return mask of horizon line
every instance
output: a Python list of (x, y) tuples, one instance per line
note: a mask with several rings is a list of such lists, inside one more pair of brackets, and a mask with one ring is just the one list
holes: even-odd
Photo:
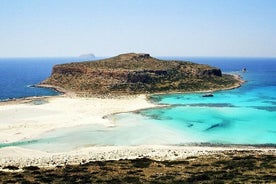
[[(150, 54), (151, 57), (182, 57), (199, 58), (276, 58), (276, 56), (205, 56), (187, 55), (152, 55)], [(91, 58), (89, 57), (73, 56), (0, 56), (0, 59), (17, 58)], [(99, 56), (95, 55), (95, 57), (90, 57), (92, 58), (107, 58), (117, 56), (121, 54), (116, 54), (118, 55), (106, 56)]]

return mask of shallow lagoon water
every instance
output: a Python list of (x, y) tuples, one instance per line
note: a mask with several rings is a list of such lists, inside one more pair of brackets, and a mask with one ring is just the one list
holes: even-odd
[(14, 145), (21, 146), (26, 148), (37, 149), (45, 151), (54, 152), (68, 151), (82, 147), (95, 146), (99, 146), (118, 145), (122, 146), (137, 145), (150, 145), (155, 144), (170, 145), (175, 143), (175, 141), (179, 141), (183, 139), (183, 135), (174, 130), (175, 129), (165, 128), (157, 123), (153, 123), (154, 120), (148, 118), (136, 113), (122, 113), (112, 117), (112, 121), (115, 121), (115, 126), (107, 127), (103, 125), (96, 124), (92, 125), (88, 125), (71, 128), (66, 128), (60, 129), (46, 133), (40, 138), (35, 140), (22, 142), (9, 145), (10, 146)]
[[(276, 144), (276, 59), (253, 58), (253, 59), (236, 58), (228, 59), (218, 58), (210, 60), (210, 59), (199, 58), (191, 60), (216, 66), (220, 68), (224, 71), (241, 75), (247, 81), (242, 87), (231, 90), (214, 92), (214, 97), (202, 97), (202, 93), (185, 94), (152, 95), (151, 100), (155, 103), (170, 105), (168, 107), (143, 110), (137, 112), (123, 113), (111, 116), (110, 117), (115, 123), (115, 127), (106, 127), (98, 125), (93, 125), (57, 130), (42, 135), (41, 138), (24, 142), (19, 142), (9, 145), (16, 145), (28, 148), (33, 148), (48, 151), (68, 151), (79, 147), (94, 146), (117, 145), (149, 145), (153, 144), (166, 145), (209, 143), (214, 144)], [(247, 65), (248, 72), (243, 73), (238, 70)]]
[[(276, 143), (276, 130), (275, 125), (276, 115), (275, 110), (271, 109), (270, 105), (264, 104), (260, 101), (259, 104), (251, 104), (254, 102), (249, 102), (245, 99), (240, 98), (241, 102), (240, 104), (236, 99), (231, 102), (231, 99), (226, 94), (224, 102), (222, 96), (219, 100), (219, 102), (215, 100), (217, 93), (211, 102), (211, 100), (200, 100), (200, 103), (194, 99), (203, 98), (199, 95), (188, 95), (191, 101), (186, 104), (179, 104), (171, 107), (171, 108), (162, 110), (158, 109), (147, 110), (141, 112), (143, 115), (159, 119), (159, 125), (165, 124), (183, 132), (190, 132), (197, 138), (191, 142), (221, 143), (228, 144), (263, 144)], [(168, 101), (170, 97), (174, 101), (175, 96), (173, 96), (163, 99)], [(184, 144), (187, 140), (182, 140)]]
[(192, 142), (210, 143), (233, 144), (276, 144), (276, 60), (271, 59), (267, 60), (261, 58), (249, 60), (243, 64), (250, 67), (247, 73), (236, 71), (232, 71), (241, 64), (242, 59), (228, 63), (229, 67), (222, 63), (221, 67), (228, 72), (241, 75), (247, 82), (239, 88), (231, 90), (215, 92), (213, 97), (202, 97), (201, 93), (191, 94), (180, 94), (154, 95), (150, 98), (156, 103), (170, 105), (170, 107), (162, 109), (152, 109), (141, 111), (142, 115), (158, 120), (161, 126), (164, 124), (183, 133), (191, 133), (195, 138), (188, 141), (184, 139), (181, 143)]

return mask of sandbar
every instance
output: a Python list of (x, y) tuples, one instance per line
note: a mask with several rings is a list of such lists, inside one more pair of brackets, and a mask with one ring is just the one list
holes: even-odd
[[(146, 95), (124, 96), (120, 97), (106, 98), (91, 97), (89, 98), (64, 95), (52, 97), (35, 97), (8, 102), (0, 103), (0, 115), (1, 119), (0, 128), (0, 143), (10, 143), (18, 141), (30, 140), (38, 137), (47, 132), (62, 128), (73, 127), (92, 124), (100, 124), (106, 126), (116, 126), (113, 121), (105, 117), (111, 114), (124, 112), (135, 111), (140, 109), (153, 108), (159, 106), (150, 102)], [(67, 152), (51, 153), (37, 150), (18, 147), (8, 147), (0, 148), (0, 169), (6, 166), (11, 165), (22, 167), (31, 165), (47, 167), (51, 167), (59, 165), (87, 163), (85, 162), (109, 160), (130, 159), (145, 157), (157, 160), (168, 160), (183, 159), (189, 156), (212, 154), (223, 151), (244, 150), (250, 150), (264, 153), (276, 154), (276, 149), (267, 147), (235, 146), (183, 146), (161, 145), (140, 145), (138, 146), (99, 146), (83, 147)]]
[(110, 121), (105, 117), (111, 114), (123, 112), (135, 111), (135, 110), (155, 107), (158, 106), (148, 101), (146, 95), (137, 95), (135, 96), (124, 96), (113, 98), (89, 98), (75, 97), (61, 96), (51, 97), (31, 98), (19, 101), (16, 103), (12, 101), (4, 104), (0, 105), (0, 115), (1, 119), (0, 128), (0, 143), (8, 143), (25, 140), (33, 139), (48, 131), (51, 131), (55, 129), (72, 127), (91, 124), (101, 124), (107, 126), (114, 126), (114, 122)]

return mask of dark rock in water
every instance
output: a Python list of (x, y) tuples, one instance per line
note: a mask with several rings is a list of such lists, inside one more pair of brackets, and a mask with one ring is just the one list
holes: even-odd
[(215, 124), (211, 126), (204, 131), (206, 131), (216, 128), (222, 126), (219, 122), (218, 124)]
[(50, 77), (41, 83), (43, 85), (57, 86), (70, 91), (76, 92), (80, 94), (134, 94), (147, 93), (170, 92), (182, 92), (225, 88), (235, 86), (239, 81), (230, 75), (223, 75), (220, 69), (211, 66), (182, 61), (170, 61), (157, 59), (152, 57), (148, 54), (142, 54), (131, 53), (127, 54), (123, 54), (110, 58), (96, 61), (62, 64), (54, 66)]
[(211, 125), (210, 127), (205, 130), (205, 131), (209, 131), (215, 129), (216, 128), (220, 128), (225, 127), (230, 123), (227, 121), (223, 121), (223, 122)]
[(202, 97), (211, 97), (215, 96), (211, 93), (205, 93), (207, 94), (203, 94)]

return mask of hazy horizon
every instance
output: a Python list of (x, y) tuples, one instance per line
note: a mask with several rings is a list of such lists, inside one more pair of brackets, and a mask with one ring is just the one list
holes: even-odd
[(1, 0), (0, 5), (0, 20), (1, 24), (0, 35), (0, 58), (19, 57), (77, 57), (83, 54), (93, 53), (97, 57), (107, 57), (129, 52), (148, 53), (156, 57), (174, 56), (179, 57), (255, 57), (276, 58), (276, 20), (276, 1), (270, 0), (234, 0), (230, 1), (214, 0), (196, 1), (181, 0), (165, 1), (167, 0), (151, 1), (142, 0), (136, 1), (123, 0), (119, 1), (82, 0), (78, 1), (69, 0), (49, 1), (35, 0), (24, 1), (16, 0)]
[[(240, 58), (247, 58), (252, 59), (256, 58), (256, 59), (260, 58), (269, 59), (276, 59), (276, 56), (179, 56), (168, 56), (170, 55), (164, 56), (152, 55), (149, 53), (151, 57), (167, 59), (166, 58), (172, 59), (177, 58), (185, 58), (189, 59), (198, 58), (223, 58), (227, 59), (227, 58), (231, 59)], [(88, 58), (89, 60), (89, 57), (75, 56), (11, 56), (1, 57), (0, 55), (0, 59), (25, 59), (23, 58), (30, 59), (35, 59), (39, 58), (43, 59), (50, 58), (80, 58), (78, 59), (84, 58), (84, 60)], [(117, 55), (99, 56), (95, 55), (94, 59), (98, 59), (105, 58), (113, 57), (117, 56), (121, 54), (126, 54), (131, 53), (129, 52), (127, 53), (118, 53)], [(139, 53), (138, 51), (137, 53)], [(144, 51), (143, 53), (145, 53)], [(91, 58), (93, 58), (92, 56)]]

